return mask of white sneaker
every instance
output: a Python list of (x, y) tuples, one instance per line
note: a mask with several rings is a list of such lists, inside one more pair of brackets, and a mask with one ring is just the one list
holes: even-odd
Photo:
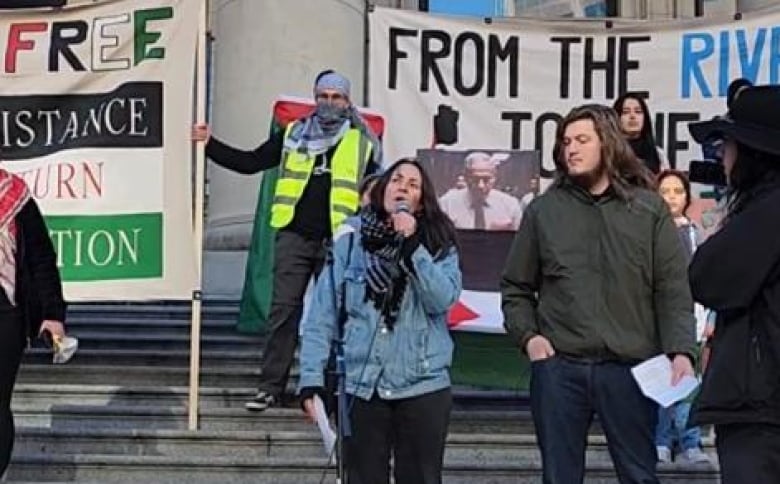
[(658, 462), (665, 463), (672, 463), (672, 456), (670, 448), (663, 446), (656, 446)]
[(685, 450), (680, 456), (685, 462), (698, 464), (709, 463), (711, 462), (709, 456), (698, 447)]

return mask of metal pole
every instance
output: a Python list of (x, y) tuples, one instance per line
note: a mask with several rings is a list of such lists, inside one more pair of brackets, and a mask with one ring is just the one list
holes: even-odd
[[(202, 295), (201, 291), (202, 285), (204, 213), (205, 153), (203, 142), (198, 142), (195, 151), (195, 197), (193, 226), (196, 268), (196, 287), (193, 291), (192, 300), (192, 316), (190, 342), (190, 367), (188, 409), (188, 429), (194, 431), (198, 429), (199, 408), (201, 316)], [(199, 124), (205, 122), (206, 106), (206, 53), (207, 31), (207, 0), (201, 0), (197, 40), (196, 99), (196, 119)]]
[(370, 20), (369, 16), (374, 9), (374, 6), (371, 0), (365, 0), (364, 5), (364, 14), (363, 18), (364, 38), (363, 67), (363, 106), (369, 106), (369, 100), (370, 92), (369, 87), (370, 79), (369, 75), (370, 51)]

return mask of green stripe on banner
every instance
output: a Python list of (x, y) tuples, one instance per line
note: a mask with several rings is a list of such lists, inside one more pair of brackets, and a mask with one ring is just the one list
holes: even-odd
[[(270, 225), (271, 209), (273, 204), (276, 182), (279, 176), (280, 168), (276, 167), (263, 172), (256, 210), (250, 246), (248, 250), (248, 255), (237, 326), (238, 331), (244, 333), (264, 333), (267, 329), (271, 303), (273, 283), (273, 270), (275, 231)], [(272, 122), (270, 130), (271, 134), (282, 129), (278, 122)]]
[(57, 254), (58, 264), (63, 281), (91, 281), (154, 278), (163, 277), (163, 218), (161, 213), (142, 213), (140, 214), (102, 215), (47, 216), (45, 219)]

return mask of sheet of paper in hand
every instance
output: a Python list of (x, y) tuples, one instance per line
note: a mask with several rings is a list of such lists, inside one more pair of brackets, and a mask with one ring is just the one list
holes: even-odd
[(671, 361), (666, 355), (662, 354), (645, 361), (633, 367), (631, 371), (643, 394), (666, 408), (688, 396), (699, 384), (698, 380), (691, 376), (685, 376), (676, 385), (672, 385), (672, 366)]

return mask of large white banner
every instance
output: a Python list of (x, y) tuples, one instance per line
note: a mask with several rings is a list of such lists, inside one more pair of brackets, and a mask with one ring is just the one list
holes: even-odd
[[(541, 156), (541, 186), (553, 176), (552, 150), (557, 121), (575, 106), (587, 103), (611, 104), (621, 94), (628, 91), (645, 93), (652, 114), (657, 138), (672, 166), (686, 170), (690, 161), (701, 157), (701, 148), (690, 138), (687, 123), (724, 113), (726, 89), (731, 80), (742, 76), (758, 83), (779, 83), (780, 67), (780, 10), (763, 11), (759, 16), (745, 16), (740, 20), (608, 24), (603, 20), (533, 21), (506, 20), (489, 23), (476, 19), (437, 16), (394, 9), (378, 8), (370, 16), (370, 107), (387, 114), (384, 148), (387, 161), (417, 154), (419, 149), (492, 152), (504, 150), (537, 150)], [(452, 325), (484, 331), (502, 331), (498, 294), (494, 291), (471, 290), (470, 274), (464, 274), (465, 293), (451, 315)], [(483, 247), (508, 246), (498, 235), (486, 232)], [(461, 258), (479, 260), (485, 256), (475, 242), (471, 253), (461, 250)], [(501, 264), (493, 269), (496, 290)], [(509, 187), (520, 185), (516, 180), (504, 180)], [(434, 125), (440, 126), (438, 139), (434, 139)]]
[(193, 119), (196, 40), (200, 0), (119, 0), (53, 11), (3, 11), (0, 21), (0, 157), (3, 167), (23, 177), (43, 211), (56, 250), (68, 300), (190, 299), (196, 280), (192, 219), (192, 159), (189, 131)]
[(672, 163), (684, 170), (690, 160), (700, 157), (700, 148), (691, 141), (686, 124), (692, 121), (724, 113), (726, 89), (730, 81), (741, 76), (759, 83), (777, 83), (780, 78), (780, 13), (769, 13), (716, 24), (699, 22), (675, 29), (672, 23), (616, 24), (608, 30), (604, 20), (530, 22), (506, 20), (487, 24), (478, 20), (437, 16), (394, 9), (378, 8), (370, 15), (370, 107), (388, 114), (384, 148), (391, 160), (432, 144), (433, 117), (444, 109), (457, 111), (458, 141), (453, 148), (541, 149), (545, 168), (552, 170), (551, 152), (556, 121), (574, 106), (586, 103), (611, 103), (625, 91), (646, 93), (661, 145)]

